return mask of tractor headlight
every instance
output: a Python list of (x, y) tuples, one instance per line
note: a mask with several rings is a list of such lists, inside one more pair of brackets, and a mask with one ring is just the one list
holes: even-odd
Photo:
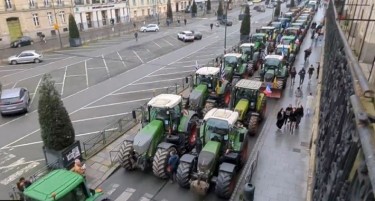
[(250, 105), (251, 108), (255, 107), (255, 103), (253, 102), (251, 102)]
[(177, 124), (173, 124), (173, 130), (176, 131), (177, 129)]
[(167, 125), (169, 125), (169, 120), (164, 120), (164, 124)]

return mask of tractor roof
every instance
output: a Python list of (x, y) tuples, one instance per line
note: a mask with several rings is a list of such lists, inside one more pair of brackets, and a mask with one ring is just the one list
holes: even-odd
[(244, 43), (239, 46), (241, 47), (253, 47), (256, 45), (253, 43)]
[(254, 36), (261, 36), (262, 37), (267, 35), (264, 33), (255, 33), (251, 35)]
[(267, 60), (268, 59), (274, 59), (283, 60), (283, 56), (279, 55), (268, 55), (264, 58)]
[(238, 53), (227, 53), (229, 54), (225, 54), (224, 57), (235, 57), (240, 58), (242, 55)]
[(276, 28), (272, 26), (264, 26), (260, 28), (263, 29), (265, 29), (272, 30), (270, 29), (274, 30)]
[(220, 70), (220, 68), (214, 67), (203, 67), (199, 68), (196, 72), (196, 74), (201, 75), (216, 75)]
[[(285, 29), (288, 30), (298, 30), (301, 28), (299, 27), (295, 27), (300, 25), (295, 24), (293, 25), (291, 26), (293, 27), (289, 27)], [(302, 24), (301, 23), (301, 25), (302, 25)]]
[(262, 82), (255, 80), (242, 79), (236, 83), (236, 87), (239, 88), (243, 88), (250, 89), (259, 90), (262, 84)]
[(282, 36), (282, 39), (292, 40), (295, 39), (295, 36), (290, 35), (288, 36)]
[(287, 49), (290, 48), (290, 45), (286, 45), (281, 44), (277, 45), (277, 48), (283, 48)]
[(182, 100), (181, 96), (180, 95), (170, 94), (161, 94), (153, 98), (148, 102), (148, 106), (160, 108), (172, 108), (179, 104)]
[(214, 108), (212, 109), (205, 114), (204, 120), (213, 119), (217, 119), (227, 121), (229, 125), (235, 125), (236, 122), (239, 116), (238, 112), (226, 109), (222, 109)]

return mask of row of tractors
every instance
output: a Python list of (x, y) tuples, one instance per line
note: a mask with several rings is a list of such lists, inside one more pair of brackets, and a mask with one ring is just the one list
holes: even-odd
[[(168, 178), (168, 163), (171, 152), (175, 152), (181, 157), (176, 174), (177, 183), (183, 188), (189, 188), (195, 192), (204, 195), (212, 188), (217, 195), (222, 198), (230, 198), (236, 183), (236, 177), (247, 160), (248, 154), (248, 136), (257, 134), (258, 124), (265, 118), (266, 104), (265, 86), (270, 83), (277, 86), (271, 87), (281, 90), (285, 87), (288, 76), (287, 66), (294, 62), (293, 56), (298, 53), (298, 46), (291, 47), (300, 36), (300, 32), (296, 35), (289, 35), (288, 28), (296, 27), (292, 24), (306, 16), (306, 26), (298, 26), (300, 30), (307, 29), (309, 16), (301, 13), (297, 15), (293, 12), (287, 27), (277, 26), (272, 28), (273, 32), (264, 32), (265, 29), (271, 30), (270, 26), (277, 23), (272, 22), (258, 33), (251, 35), (251, 42), (240, 44), (238, 53), (224, 54), (221, 67), (202, 67), (198, 69), (193, 77), (191, 90), (187, 101), (179, 95), (169, 94), (161, 94), (153, 97), (142, 111), (142, 127), (136, 135), (129, 136), (121, 147), (119, 157), (122, 167), (129, 171), (139, 169), (145, 171), (151, 169), (155, 176), (164, 179)], [(272, 36), (276, 30), (283, 34), (284, 43), (282, 47), (274, 45), (275, 49), (272, 54), (264, 55), (270, 45)], [(294, 39), (287, 40), (290, 36)], [(278, 22), (283, 23), (281, 18)]]

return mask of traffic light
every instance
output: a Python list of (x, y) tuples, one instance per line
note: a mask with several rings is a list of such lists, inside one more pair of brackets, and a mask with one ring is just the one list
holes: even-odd
[(57, 30), (59, 29), (59, 26), (56, 22), (54, 25), (54, 29)]

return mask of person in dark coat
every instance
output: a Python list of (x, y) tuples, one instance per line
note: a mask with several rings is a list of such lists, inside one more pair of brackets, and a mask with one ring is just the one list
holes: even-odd
[(291, 103), (286, 109), (284, 115), (284, 124), (288, 124), (287, 123), (289, 119), (291, 114), (292, 114), (293, 110)]
[(297, 117), (296, 108), (294, 107), (289, 117), (290, 123), (291, 121), (290, 125), (290, 129), (289, 127), (291, 134), (293, 133), (295, 126), (296, 128)]
[(293, 86), (295, 82), (296, 73), (297, 75), (296, 69), (297, 68), (293, 67), (290, 72), (291, 78), (291, 82)]
[(277, 120), (276, 124), (279, 130), (280, 129), (281, 129), (284, 124), (285, 120), (284, 118), (285, 116), (283, 108), (281, 108), (279, 112), (277, 114)]
[(175, 174), (176, 174), (179, 163), (179, 157), (176, 152), (177, 151), (174, 151), (170, 152), (170, 157), (169, 157), (167, 170), (168, 170), (170, 177), (169, 177), (171, 181), (171, 183), (173, 183), (175, 179)]
[(300, 106), (296, 108), (295, 114), (296, 118), (296, 128), (300, 127), (299, 126), (299, 122), (300, 123), (302, 118), (304, 115), (304, 109), (302, 105), (300, 105)]

